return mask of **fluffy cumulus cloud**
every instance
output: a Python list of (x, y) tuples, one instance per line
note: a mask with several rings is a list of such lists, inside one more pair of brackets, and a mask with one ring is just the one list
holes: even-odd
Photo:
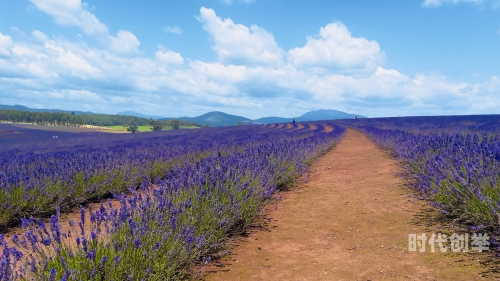
[(30, 0), (37, 8), (51, 16), (52, 16), (56, 23), (61, 25), (74, 26), (81, 28), (85, 34), (96, 37), (111, 50), (120, 53), (130, 53), (137, 52), (140, 43), (136, 36), (129, 31), (121, 30), (118, 31), (116, 36), (110, 35), (108, 28), (93, 14), (86, 8), (87, 5), (79, 0)]
[[(152, 56), (138, 51), (140, 43), (134, 34), (120, 29), (114, 37), (106, 30), (98, 35), (109, 40), (109, 44), (99, 48), (89, 46), (83, 40), (76, 42), (57, 36), (50, 36), (38, 30), (32, 31), (30, 38), (15, 39), (0, 32), (0, 103), (79, 110), (113, 113), (129, 109), (154, 115), (173, 116), (197, 115), (212, 110), (220, 110), (255, 118), (267, 115), (290, 116), (297, 115), (313, 109), (332, 108), (370, 116), (489, 113), (495, 112), (500, 101), (500, 77), (494, 76), (482, 83), (458, 82), (442, 76), (418, 74), (411, 76), (384, 67), (384, 53), (376, 41), (352, 35), (344, 24), (334, 22), (320, 28), (319, 36), (308, 37), (306, 44), (285, 52), (275, 41), (273, 35), (261, 27), (238, 24), (229, 19), (220, 19), (212, 9), (201, 8), (198, 19), (209, 35), (219, 61), (209, 62), (184, 58), (181, 54), (161, 45)], [(71, 21), (62, 10), (76, 14), (86, 11), (80, 1), (34, 1), (60, 23), (80, 26), (80, 21)]]
[(58, 24), (79, 27), (88, 35), (100, 35), (109, 33), (107, 27), (96, 18), (97, 17), (82, 6), (81, 0), (30, 0), (34, 4), (42, 11), (53, 17)]
[(230, 18), (222, 19), (218, 17), (213, 9), (202, 7), (198, 19), (202, 23), (204, 28), (211, 36), (213, 43), (213, 49), (217, 54), (221, 62), (233, 64), (280, 65), (283, 61), (284, 52), (277, 44), (272, 34), (262, 28), (255, 25), (248, 27), (241, 24), (235, 24)]
[(338, 23), (331, 23), (320, 29), (320, 38), (308, 37), (305, 46), (292, 49), (288, 52), (288, 60), (297, 67), (315, 67), (330, 68), (342, 70), (373, 70), (383, 62), (385, 56), (377, 42), (368, 40), (364, 38), (353, 37), (345, 25)]
[(156, 59), (160, 62), (163, 62), (167, 64), (172, 64), (176, 65), (183, 64), (184, 60), (184, 59), (179, 53), (171, 51), (166, 49), (162, 46), (160, 45), (158, 50), (155, 54)]
[(118, 53), (133, 53), (138, 51), (138, 48), (140, 44), (139, 40), (138, 40), (134, 34), (128, 31), (121, 30), (117, 33), (116, 37), (112, 36), (108, 37), (110, 38), (110, 49)]

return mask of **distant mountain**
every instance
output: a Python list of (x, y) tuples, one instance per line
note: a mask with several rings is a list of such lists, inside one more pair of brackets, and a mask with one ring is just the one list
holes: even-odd
[[(210, 112), (197, 117), (182, 117), (178, 119), (180, 120), (194, 122), (203, 125), (208, 124), (213, 127), (218, 127), (227, 125), (231, 126), (239, 123), (248, 124), (249, 119), (245, 117), (227, 114), (222, 112)], [(351, 114), (336, 110), (318, 110), (305, 113), (302, 116), (296, 117), (296, 121), (312, 121), (325, 120), (346, 119), (350, 119), (354, 118), (355, 114)], [(292, 117), (287, 118), (281, 117), (264, 117), (252, 121), (253, 124), (272, 123), (279, 123), (292, 122)], [(364, 116), (356, 115), (359, 118), (365, 118)], [(170, 118), (162, 118), (165, 120), (172, 119)]]
[(353, 119), (355, 115), (359, 118), (365, 118), (367, 117), (355, 114), (351, 114), (336, 110), (316, 110), (318, 111), (314, 111), (308, 112), (297, 118), (295, 119), (298, 121), (313, 121), (326, 120), (347, 119)]
[[(216, 112), (211, 112), (195, 117), (182, 117), (177, 119), (184, 121), (187, 121), (203, 125), (208, 124), (213, 127), (230, 126), (236, 125), (240, 122), (246, 125), (251, 119), (242, 116), (232, 115), (223, 112), (215, 111)], [(296, 118), (296, 121), (314, 121), (325, 120), (348, 119), (352, 119), (355, 115), (359, 118), (366, 118), (365, 116), (357, 115), (335, 110), (318, 110), (314, 111), (308, 112)], [(55, 109), (35, 109), (20, 105), (0, 105), (0, 109), (29, 111), (32, 112), (64, 112), (69, 113), (74, 111), (76, 115), (87, 114), (97, 114), (92, 112), (75, 111)], [(252, 121), (253, 124), (272, 123), (283, 123), (292, 121), (292, 117), (264, 117)], [(174, 119), (158, 116), (150, 116), (132, 111), (124, 111), (119, 113), (116, 115), (134, 116), (144, 118), (152, 118), (158, 120), (167, 120)]]
[(33, 111), (29, 108), (21, 105), (12, 105), (14, 106), (6, 105), (0, 105), (0, 109), (7, 110), (16, 110), (29, 111)]
[[(336, 110), (319, 110), (315, 111), (308, 112), (298, 117), (296, 117), (296, 121), (313, 121), (326, 120), (347, 119), (353, 119), (355, 115), (359, 118), (365, 118), (367, 117), (355, 114), (351, 114)], [(258, 119), (252, 121), (270, 124), (271, 123), (284, 123), (292, 121), (292, 117), (287, 118), (281, 117), (266, 117)]]
[(77, 115), (86, 114), (95, 114), (95, 113), (87, 111), (86, 112), (80, 111), (65, 110), (55, 109), (35, 109), (20, 105), (15, 105), (11, 106), (9, 105), (0, 105), (0, 109), (7, 110), (17, 110), (33, 112), (64, 112), (68, 113), (73, 112)]
[(259, 123), (264, 123), (268, 124), (275, 123), (280, 123), (291, 122), (292, 120), (292, 118), (274, 117), (262, 117), (264, 118), (260, 118), (252, 121)]
[(146, 115), (132, 111), (125, 111), (117, 113), (117, 115), (121, 115), (130, 116), (140, 117), (150, 119), (148, 118), (157, 119), (166, 119), (165, 117), (159, 116), (152, 116)]
[(249, 119), (245, 117), (227, 114), (222, 112), (210, 112), (200, 116), (194, 117), (182, 117), (178, 119), (180, 120), (194, 122), (203, 125), (208, 124), (213, 127), (219, 127), (227, 125), (230, 126), (236, 125), (240, 122), (249, 121)]

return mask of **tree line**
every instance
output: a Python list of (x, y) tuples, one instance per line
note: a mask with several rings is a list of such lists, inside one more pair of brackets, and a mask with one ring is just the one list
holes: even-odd
[[(138, 126), (153, 126), (155, 121), (150, 118), (145, 118), (132, 116), (100, 114), (87, 114), (77, 115), (73, 112), (35, 112), (16, 110), (0, 110), (0, 120), (17, 123), (28, 123), (40, 125), (78, 127), (83, 125), (106, 126), (127, 126), (132, 123), (136, 124)], [(197, 124), (192, 122), (173, 119), (179, 122), (173, 121), (180, 126), (192, 126), (201, 127)], [(156, 121), (159, 122), (164, 126), (171, 126), (172, 120)]]

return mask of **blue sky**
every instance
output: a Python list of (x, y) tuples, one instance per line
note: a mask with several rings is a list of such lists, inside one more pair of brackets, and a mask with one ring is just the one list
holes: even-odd
[(385, 116), (471, 114), (499, 113), (500, 93), (500, 0), (409, 0), (405, 1), (243, 0), (189, 0), (154, 1), (108, 0), (104, 1), (56, 0), (13, 0), (0, 2), (0, 104), (20, 104), (36, 108), (55, 108), (110, 113), (132, 110), (145, 114), (164, 116), (194, 116), (215, 110), (255, 118), (266, 116), (296, 116), (308, 111), (320, 109), (335, 109), (374, 117)]

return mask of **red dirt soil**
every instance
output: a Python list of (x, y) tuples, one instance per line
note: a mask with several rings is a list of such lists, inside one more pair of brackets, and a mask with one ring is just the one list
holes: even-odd
[(325, 124), (325, 130), (323, 131), (328, 132), (332, 132), (333, 131), (333, 127), (329, 126), (326, 126)]
[(360, 132), (349, 130), (339, 145), (325, 155), (311, 168), (310, 181), (306, 183), (299, 183), (290, 191), (281, 192), (283, 199), (269, 204), (246, 236), (238, 237), (230, 244), (231, 253), (220, 260), (199, 270), (197, 278), (205, 280), (434, 280), (486, 280), (485, 276), (493, 278), (492, 265), (485, 265), (490, 254), (468, 253), (453, 253), (449, 250), (445, 253), (431, 253), (428, 246), (426, 252), (408, 252), (408, 234), (438, 233), (434, 216), (436, 211), (428, 207), (425, 202), (409, 197), (412, 193), (394, 173), (398, 169), (395, 162)]

